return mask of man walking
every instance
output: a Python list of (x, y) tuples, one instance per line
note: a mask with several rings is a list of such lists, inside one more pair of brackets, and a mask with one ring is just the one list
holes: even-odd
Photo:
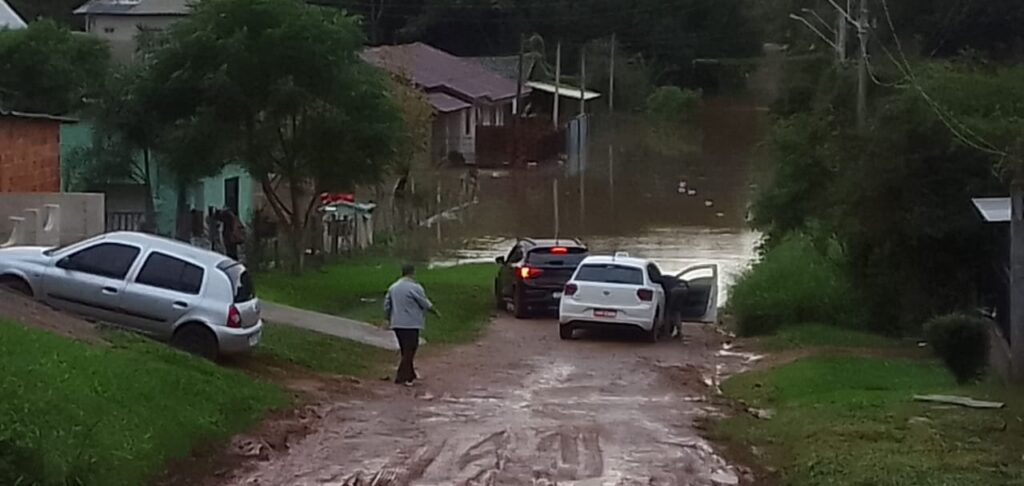
[(388, 289), (385, 300), (385, 310), (391, 329), (395, 332), (401, 352), (401, 361), (396, 374), (395, 383), (411, 387), (417, 377), (414, 365), (414, 358), (418, 347), (420, 331), (425, 327), (426, 313), (430, 312), (439, 317), (440, 315), (426, 295), (425, 291), (421, 285), (415, 281), (415, 266), (405, 264), (402, 268), (402, 277)]

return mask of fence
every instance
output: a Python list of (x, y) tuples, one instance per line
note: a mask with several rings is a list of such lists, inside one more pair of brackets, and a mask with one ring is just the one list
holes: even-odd
[(114, 211), (106, 213), (106, 231), (141, 231), (145, 217), (145, 212)]

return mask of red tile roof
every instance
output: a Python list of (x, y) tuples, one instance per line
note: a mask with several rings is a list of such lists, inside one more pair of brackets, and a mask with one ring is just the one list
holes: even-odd
[[(515, 98), (517, 83), (498, 74), (473, 61), (460, 58), (422, 43), (400, 45), (375, 47), (363, 51), (362, 56), (364, 60), (385, 70), (408, 77), (411, 81), (428, 93), (441, 92), (470, 102), (480, 99), (493, 102)], [(529, 93), (529, 88), (524, 87), (523, 93)]]

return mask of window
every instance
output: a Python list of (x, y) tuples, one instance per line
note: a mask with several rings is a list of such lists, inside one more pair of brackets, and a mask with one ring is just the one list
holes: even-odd
[(140, 252), (138, 247), (115, 243), (103, 243), (79, 251), (61, 260), (57, 266), (63, 269), (116, 279), (124, 279)]
[(638, 268), (612, 264), (589, 264), (581, 267), (575, 279), (579, 281), (635, 285), (643, 285), (644, 281), (642, 269)]
[(103, 31), (107, 34), (111, 34), (115, 32), (115, 28), (111, 27), (104, 27)]
[(202, 268), (179, 259), (159, 253), (151, 253), (135, 281), (140, 284), (195, 295), (199, 293), (203, 280), (204, 272)]
[(235, 303), (247, 302), (256, 298), (255, 293), (255, 287), (250, 275), (242, 264), (236, 264), (224, 270), (224, 271), (230, 278), (235, 289)]
[(647, 266), (647, 270), (649, 275), (649, 277), (652, 282), (659, 283), (661, 280), (662, 275), (659, 268), (654, 264), (652, 263)]
[(588, 254), (586, 248), (564, 248), (565, 252), (553, 252), (551, 248), (544, 247), (531, 250), (527, 256), (527, 263), (532, 265), (547, 266), (551, 267), (560, 266), (574, 268), (578, 266)]
[(524, 253), (521, 246), (517, 244), (512, 250), (507, 259), (507, 263), (515, 263), (520, 261), (524, 257)]
[(472, 126), (472, 119), (473, 109), (467, 109), (463, 111), (464, 115), (464, 125), (465, 135), (470, 135)]

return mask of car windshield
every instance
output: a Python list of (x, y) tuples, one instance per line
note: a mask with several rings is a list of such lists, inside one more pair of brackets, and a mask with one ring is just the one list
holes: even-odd
[(530, 251), (527, 256), (527, 264), (536, 266), (557, 267), (565, 267), (574, 268), (580, 264), (587, 255), (587, 250), (584, 248), (566, 248), (560, 247), (546, 248), (537, 248)]
[(240, 264), (236, 264), (223, 270), (230, 278), (235, 289), (235, 297), (234, 301), (237, 303), (247, 302), (256, 298), (254, 284), (249, 273), (244, 266)]
[(575, 280), (585, 282), (596, 282), (635, 285), (642, 285), (644, 282), (642, 270), (638, 268), (613, 264), (586, 264), (580, 268)]

